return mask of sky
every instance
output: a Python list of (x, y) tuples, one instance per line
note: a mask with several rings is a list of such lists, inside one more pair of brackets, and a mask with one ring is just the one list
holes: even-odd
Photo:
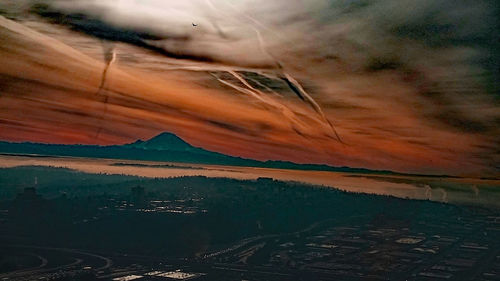
[(195, 146), (232, 155), (262, 160), (284, 160), (406, 172), (479, 176), (500, 176), (500, 163), (499, 22), (500, 6), (496, 1), (392, 0), (308, 0), (191, 0), (177, 1), (155, 0), (5, 0), (0, 3), (0, 87), (0, 140), (76, 144), (120, 144), (148, 138), (166, 131), (176, 134)]

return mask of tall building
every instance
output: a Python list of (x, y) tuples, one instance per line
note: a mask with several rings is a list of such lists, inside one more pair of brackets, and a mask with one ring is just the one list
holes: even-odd
[(27, 187), (25, 188), (24, 188), (23, 192), (18, 194), (16, 198), (17, 201), (22, 201), (26, 202), (35, 201), (39, 201), (42, 199), (40, 195), (37, 194), (36, 189), (35, 187)]
[(46, 204), (45, 200), (37, 193), (35, 187), (25, 187), (23, 192), (18, 194), (16, 198), (12, 203), (11, 210), (12, 214), (25, 217), (26, 216), (34, 217), (42, 213)]
[(131, 188), (131, 195), (130, 202), (137, 208), (145, 207), (146, 205), (146, 196), (144, 187), (140, 186), (136, 186)]

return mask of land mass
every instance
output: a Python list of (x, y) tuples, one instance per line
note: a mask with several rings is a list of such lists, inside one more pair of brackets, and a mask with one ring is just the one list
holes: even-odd
[(271, 281), (354, 280), (374, 281), (391, 280), (491, 280), (498, 275), (500, 222), (498, 209), (447, 204), (425, 200), (410, 200), (383, 195), (352, 193), (337, 189), (262, 178), (251, 180), (206, 177), (146, 178), (132, 176), (85, 173), (63, 168), (27, 166), (0, 169), (0, 280), (114, 281), (141, 280), (172, 280), (173, 273), (197, 281), (261, 280)]
[[(185, 141), (174, 134), (166, 132), (158, 135), (148, 140), (138, 140), (132, 143), (121, 145), (110, 145), (106, 146), (92, 145), (77, 145), (51, 144), (24, 142), (20, 143), (0, 141), (0, 153), (17, 154), (30, 154), (54, 156), (64, 156), (98, 158), (152, 161), (206, 164), (270, 168), (284, 169), (303, 170), (329, 171), (358, 173), (379, 174), (404, 174), (386, 170), (372, 170), (363, 168), (337, 167), (321, 164), (300, 164), (287, 161), (262, 161), (232, 156), (206, 150), (202, 148), (195, 147)], [(435, 175), (433, 176), (445, 177), (444, 175)]]

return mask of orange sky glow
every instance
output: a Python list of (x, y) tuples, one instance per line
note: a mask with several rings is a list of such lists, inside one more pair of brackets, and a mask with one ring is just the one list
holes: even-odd
[[(196, 17), (197, 27), (191, 26), (192, 18), (180, 16), (175, 29), (154, 33), (156, 14), (147, 14), (152, 18), (149, 32), (169, 38), (186, 36), (190, 39), (144, 40), (146, 47), (121, 40), (104, 40), (67, 26), (56, 24), (38, 15), (0, 17), (0, 140), (74, 144), (121, 144), (149, 138), (166, 131), (174, 133), (193, 145), (226, 154), (262, 160), (288, 160), (300, 163), (324, 163), (329, 165), (386, 169), (405, 172), (485, 176), (500, 176), (499, 132), (500, 106), (482, 79), (484, 71), (464, 60), (474, 59), (478, 49), (462, 46), (432, 48), (411, 38), (396, 39), (380, 30), (369, 30), (365, 22), (352, 22), (337, 15), (337, 21), (323, 23), (320, 15), (314, 14), (321, 6), (305, 7), (311, 11), (291, 25), (269, 20), (269, 14), (242, 7), (227, 7), (216, 1), (197, 1), (215, 9), (204, 18)], [(131, 18), (129, 25), (122, 23), (122, 8), (104, 18), (116, 27), (140, 26), (140, 18)], [(101, 90), (103, 70), (106, 66), (105, 52), (113, 52), (116, 58), (110, 65)], [(4, 8), (16, 11), (23, 9), (7, 1)], [(247, 16), (227, 16), (233, 8)], [(327, 31), (312, 29), (320, 24), (328, 25)], [(294, 12), (292, 8), (282, 19), (289, 21)], [(101, 16), (83, 8), (77, 12)], [(58, 11), (73, 13), (62, 4)], [(270, 11), (279, 6), (269, 4)], [(168, 55), (155, 49), (168, 50)], [(374, 15), (370, 20), (379, 21)]]

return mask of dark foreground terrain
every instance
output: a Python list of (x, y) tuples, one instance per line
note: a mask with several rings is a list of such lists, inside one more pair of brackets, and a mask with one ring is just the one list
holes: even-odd
[(407, 200), (384, 196), (348, 193), (333, 189), (275, 181), (265, 178), (249, 181), (220, 178), (188, 177), (169, 179), (151, 179), (127, 176), (85, 174), (66, 169), (34, 167), (0, 169), (0, 280), (201, 280), (491, 280), (500, 280), (500, 210), (452, 205), (426, 201)]

